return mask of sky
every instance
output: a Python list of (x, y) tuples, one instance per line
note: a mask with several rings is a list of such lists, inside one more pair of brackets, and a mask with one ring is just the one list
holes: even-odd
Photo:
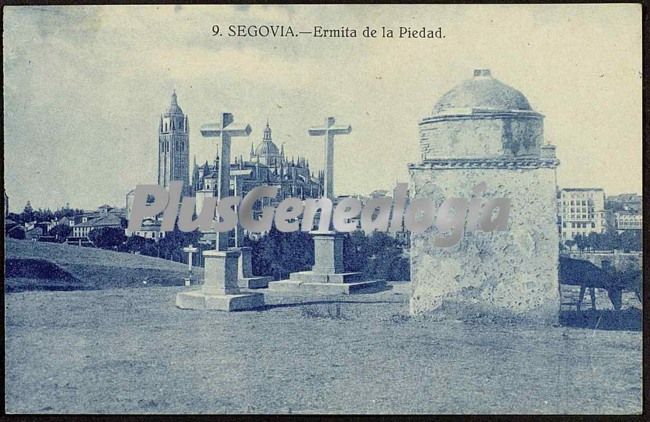
[[(74, 207), (92, 209), (106, 203), (123, 207), (126, 193), (137, 184), (157, 182), (157, 132), (160, 114), (168, 107), (173, 89), (190, 122), (190, 160), (212, 160), (216, 151), (215, 140), (200, 137), (200, 125), (215, 122), (220, 111), (232, 112), (238, 122), (252, 125), (251, 138), (233, 138), (233, 154), (247, 156), (252, 142), (259, 143), (268, 118), (276, 145), (284, 144), (286, 154), (306, 157), (315, 171), (323, 167), (324, 155), (323, 138), (308, 137), (307, 128), (322, 124), (327, 116), (335, 116), (338, 123), (352, 125), (352, 133), (335, 140), (335, 194), (368, 193), (379, 188), (392, 190), (397, 182), (408, 182), (407, 164), (419, 161), (418, 121), (430, 115), (437, 98), (470, 76), (475, 68), (490, 68), (494, 77), (524, 93), (535, 110), (545, 114), (545, 141), (555, 145), (561, 164), (556, 174), (559, 187), (602, 187), (607, 194), (642, 191), (642, 55), (641, 8), (640, 4), (564, 5), (547, 5), (253, 6), (108, 6), (4, 7), (4, 181), (11, 211), (19, 212), (29, 199), (35, 208), (57, 208), (67, 203)], [(216, 23), (224, 34), (229, 25), (286, 25), (298, 31), (311, 31), (316, 24), (329, 29), (373, 27), (442, 28), (445, 39), (316, 38), (308, 36), (281, 38), (211, 36)]]

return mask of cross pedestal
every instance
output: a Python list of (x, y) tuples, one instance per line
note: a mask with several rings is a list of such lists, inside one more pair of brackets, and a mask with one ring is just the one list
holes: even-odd
[(344, 268), (343, 263), (343, 237), (335, 232), (322, 232), (312, 231), (311, 233), (314, 240), (315, 262), (313, 269), (314, 273), (331, 274), (342, 273)]
[(205, 278), (203, 286), (198, 290), (178, 293), (176, 299), (176, 306), (182, 309), (209, 309), (227, 311), (247, 310), (264, 306), (264, 295), (260, 293), (239, 292), (237, 273), (239, 252), (230, 250), (226, 251), (211, 250), (203, 252), (205, 267)]
[(268, 286), (270, 291), (288, 293), (325, 294), (351, 294), (361, 290), (373, 288), (382, 288), (385, 284), (385, 280), (364, 280), (363, 274), (359, 272), (345, 272), (343, 264), (343, 235), (332, 231), (325, 232), (311, 231), (314, 241), (315, 263), (311, 271), (291, 273), (289, 280), (270, 282)]
[[(315, 263), (311, 271), (292, 273), (289, 280), (283, 280), (269, 283), (269, 290), (273, 291), (289, 293), (336, 294), (349, 294), (359, 290), (382, 287), (386, 282), (382, 280), (363, 281), (363, 273), (353, 272), (344, 273), (343, 256), (343, 236), (333, 231), (310, 231), (314, 241)], [(334, 160), (334, 136), (350, 134), (352, 129), (350, 125), (346, 126), (337, 126), (334, 117), (328, 117), (323, 127), (315, 127), (308, 130), (309, 136), (325, 136), (325, 167), (324, 190), (325, 196), (333, 202), (335, 200), (333, 184)]]
[[(229, 231), (221, 232), (214, 227), (217, 235), (216, 244), (216, 250), (203, 252), (204, 260), (204, 283), (201, 289), (178, 293), (176, 297), (176, 306), (182, 309), (210, 309), (228, 311), (248, 310), (264, 306), (264, 296), (260, 293), (240, 292), (238, 285), (238, 260), (240, 252), (236, 250), (228, 250)], [(201, 131), (203, 137), (221, 137), (217, 196), (219, 201), (229, 196), (230, 190), (230, 151), (231, 137), (240, 136), (248, 136), (252, 130), (249, 125), (242, 126), (235, 124), (231, 113), (222, 113), (221, 122), (202, 126)]]
[(252, 247), (239, 247), (231, 249), (239, 252), (238, 273), (238, 286), (241, 288), (250, 289), (267, 288), (269, 283), (273, 278), (269, 276), (254, 276), (252, 269)]
[[(273, 282), (269, 283), (269, 290), (274, 291), (292, 293), (337, 294), (349, 294), (362, 289), (382, 287), (386, 281), (380, 280), (364, 281), (362, 273), (353, 272), (345, 273), (343, 263), (343, 236), (333, 231), (320, 232), (311, 231), (314, 240), (315, 264), (312, 270), (290, 274), (290, 279)], [(334, 117), (328, 117), (323, 127), (315, 127), (308, 130), (309, 136), (325, 136), (325, 167), (324, 190), (325, 196), (333, 202), (335, 198), (333, 185), (334, 181), (334, 136), (339, 135), (346, 135), (351, 133), (351, 126), (337, 126)]]

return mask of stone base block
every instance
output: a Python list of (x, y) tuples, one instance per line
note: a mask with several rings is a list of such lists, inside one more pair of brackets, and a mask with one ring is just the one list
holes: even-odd
[(249, 310), (265, 306), (263, 293), (246, 293), (227, 295), (218, 295), (206, 294), (199, 290), (178, 293), (176, 297), (176, 307), (183, 309), (218, 310), (227, 312)]
[(332, 282), (308, 282), (289, 279), (291, 280), (285, 280), (270, 282), (268, 285), (269, 290), (273, 292), (293, 294), (327, 295), (344, 294), (351, 294), (363, 290), (373, 288), (382, 288), (385, 284), (385, 280), (380, 280), (349, 282), (336, 283)]
[(253, 276), (255, 277), (239, 278), (238, 281), (238, 286), (241, 288), (250, 289), (254, 289), (267, 288), (269, 283), (273, 278), (269, 276), (258, 276), (260, 277)]
[(295, 281), (314, 283), (350, 283), (363, 281), (363, 274), (359, 272), (337, 273), (319, 273), (312, 271), (303, 271), (303, 272), (290, 273), (290, 280)]
[(410, 233), (410, 272), (412, 291), (409, 308), (412, 315), (421, 315), (442, 312), (463, 319), (473, 318), (477, 315), (515, 320), (531, 320), (553, 325), (559, 320), (560, 301), (558, 273), (559, 257), (557, 219), (555, 208), (557, 201), (555, 166), (538, 162), (529, 168), (516, 163), (511, 167), (494, 166), (485, 160), (486, 168), (458, 158), (456, 164), (462, 164), (453, 169), (434, 168), (439, 164), (418, 164), (409, 167), (411, 200), (426, 199), (438, 204), (451, 198), (465, 198), (474, 187), (485, 184), (486, 189), (480, 196), (486, 199), (508, 198), (510, 211), (505, 230), (486, 231), (482, 230), (466, 231), (454, 246), (442, 247), (436, 245), (437, 236), (430, 230), (420, 233)]

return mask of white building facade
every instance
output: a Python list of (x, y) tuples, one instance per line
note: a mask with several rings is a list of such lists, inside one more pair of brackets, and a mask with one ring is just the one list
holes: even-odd
[(561, 241), (573, 240), (577, 235), (587, 236), (591, 233), (603, 233), (606, 228), (605, 203), (605, 194), (602, 188), (565, 188), (560, 190), (558, 201), (560, 232)]

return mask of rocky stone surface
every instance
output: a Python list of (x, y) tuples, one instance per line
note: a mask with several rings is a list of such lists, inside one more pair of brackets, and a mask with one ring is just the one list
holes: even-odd
[(412, 314), (443, 310), (461, 313), (475, 311), (529, 317), (551, 322), (557, 320), (559, 309), (558, 258), (558, 236), (555, 218), (555, 171), (551, 168), (525, 169), (483, 169), (471, 168), (447, 170), (433, 170), (412, 166), (410, 191), (413, 198), (425, 198), (433, 200), (438, 206), (447, 198), (471, 198), (473, 187), (484, 181), (488, 187), (482, 198), (510, 198), (511, 205), (507, 231), (465, 233), (457, 245), (445, 248), (434, 246), (435, 226), (421, 234), (411, 235), (411, 275), (414, 288), (409, 308)]

